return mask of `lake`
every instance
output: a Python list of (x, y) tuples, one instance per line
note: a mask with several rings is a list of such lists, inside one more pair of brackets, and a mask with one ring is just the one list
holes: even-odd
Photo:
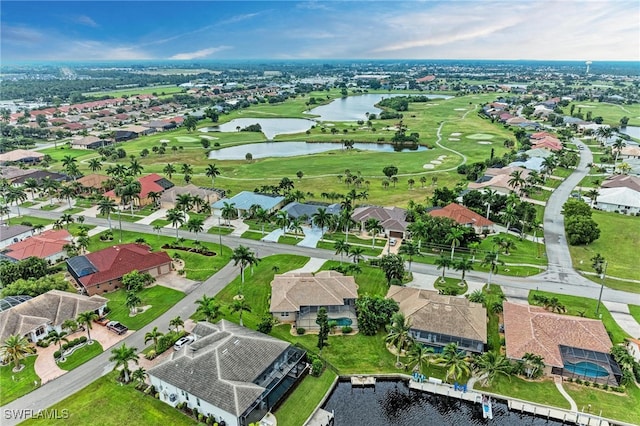
[[(326, 105), (318, 106), (307, 112), (309, 114), (316, 115), (315, 119), (319, 121), (350, 121), (367, 120), (366, 112), (379, 114), (382, 110), (373, 106), (385, 98), (400, 96), (408, 96), (405, 94), (363, 94), (365, 95), (350, 96), (346, 98), (337, 99)], [(452, 96), (440, 95), (415, 95), (418, 96), (425, 96), (431, 99), (448, 99)]]
[(428, 425), (487, 425), (496, 426), (531, 425), (561, 425), (562, 422), (509, 411), (507, 405), (500, 401), (493, 401), (493, 420), (487, 420), (483, 418), (481, 405), (442, 396), (438, 396), (418, 391), (410, 391), (407, 383), (400, 381), (382, 381), (378, 380), (374, 388), (352, 388), (350, 382), (339, 382), (323, 407), (326, 411), (335, 411), (335, 426), (405, 426)]
[(640, 127), (636, 126), (626, 126), (628, 127), (620, 128), (619, 132), (622, 133), (626, 134), (636, 139), (640, 139)]
[(310, 129), (313, 125), (317, 124), (315, 121), (306, 119), (284, 118), (238, 118), (217, 126), (205, 127), (198, 130), (202, 132), (237, 132), (239, 127), (242, 129), (254, 124), (260, 124), (263, 133), (267, 139), (271, 140), (276, 136), (280, 134), (292, 134), (304, 132)]
[[(244, 160), (247, 153), (251, 153), (253, 159), (272, 157), (287, 157), (313, 154), (342, 149), (343, 145), (339, 143), (324, 142), (320, 143), (298, 142), (262, 142), (236, 146), (210, 151), (209, 155), (209, 159), (222, 160)], [(391, 144), (361, 143), (355, 143), (353, 149), (392, 153), (396, 152)], [(418, 146), (416, 150), (405, 149), (404, 152), (411, 151), (424, 151), (429, 149), (423, 146)]]

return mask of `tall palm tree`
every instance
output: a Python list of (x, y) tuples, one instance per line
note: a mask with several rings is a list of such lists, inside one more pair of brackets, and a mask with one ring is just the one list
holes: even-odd
[(102, 164), (99, 158), (94, 157), (89, 160), (88, 165), (89, 169), (93, 172), (94, 172), (98, 171), (102, 169)]
[(179, 227), (184, 223), (185, 217), (184, 212), (175, 208), (167, 211), (166, 218), (172, 225), (176, 230), (176, 238), (179, 238)]
[(174, 327), (176, 332), (178, 332), (179, 328), (180, 327), (184, 327), (184, 322), (180, 316), (177, 316), (169, 321), (169, 325), (170, 327)]
[(206, 176), (211, 178), (212, 186), (213, 188), (214, 186), (214, 182), (216, 177), (220, 175), (221, 173), (218, 167), (214, 164), (208, 164), (205, 173)]
[(291, 219), (289, 225), (289, 230), (291, 231), (295, 234), (296, 238), (298, 238), (298, 234), (303, 234), (302, 223), (299, 217), (297, 217)]
[(346, 242), (342, 240), (336, 240), (334, 244), (335, 254), (340, 255), (340, 263), (342, 264), (344, 254), (348, 254), (350, 250), (351, 246)]
[(136, 313), (136, 308), (142, 304), (142, 300), (141, 299), (135, 292), (131, 291), (127, 292), (126, 297), (125, 304), (130, 311), (131, 315), (132, 314)]
[(19, 203), (26, 201), (27, 197), (26, 193), (23, 188), (10, 187), (8, 192), (5, 196), (5, 201), (6, 199), (7, 204), (12, 204), (10, 203), (15, 202), (16, 208), (17, 208), (18, 216), (21, 216)]
[(473, 358), (472, 362), (473, 370), (478, 374), (481, 379), (481, 386), (488, 386), (499, 374), (509, 378), (512, 374), (513, 368), (509, 360), (504, 355), (491, 351), (489, 351), (477, 356)]
[(442, 269), (442, 273), (441, 282), (444, 283), (445, 281), (445, 275), (446, 269), (452, 266), (453, 262), (449, 257), (441, 253), (440, 257), (435, 260), (435, 263), (437, 267), (437, 269)]
[(593, 208), (597, 199), (598, 196), (600, 195), (598, 190), (595, 188), (594, 188), (590, 190), (585, 194), (590, 200), (590, 206)]
[(526, 182), (522, 175), (522, 171), (520, 170), (516, 170), (509, 174), (510, 178), (507, 183), (509, 187), (513, 188), (516, 192), (519, 192), (519, 190)]
[(464, 234), (463, 230), (458, 227), (452, 227), (449, 231), (445, 238), (446, 242), (451, 244), (451, 255), (450, 259), (453, 261), (455, 249), (457, 247), (461, 244)]
[(403, 313), (397, 312), (392, 316), (391, 323), (388, 328), (388, 334), (385, 340), (387, 343), (395, 347), (397, 351), (397, 356), (396, 365), (400, 364), (399, 360), (401, 352), (411, 346), (413, 339), (410, 333), (410, 326), (411, 328), (410, 320), (405, 317)]
[(435, 361), (446, 368), (446, 373), (445, 380), (453, 379), (455, 381), (459, 380), (464, 375), (470, 373), (470, 368), (467, 356), (463, 351), (460, 351), (456, 343), (449, 343), (444, 347), (440, 357)]
[(32, 178), (27, 178), (24, 183), (23, 185), (23, 189), (31, 194), (31, 197), (32, 201), (35, 197), (35, 194), (39, 188), (40, 186), (39, 182), (36, 179)]
[(196, 313), (204, 315), (206, 321), (210, 322), (216, 318), (219, 314), (220, 308), (216, 303), (213, 297), (203, 295), (201, 299), (196, 300), (195, 303), (197, 306)]
[(49, 343), (58, 344), (60, 352), (62, 352), (62, 347), (61, 347), (63, 342), (68, 342), (68, 339), (66, 337), (68, 333), (64, 331), (59, 332), (56, 330), (52, 330), (47, 334), (46, 339)]
[(235, 206), (235, 203), (233, 203), (223, 202), (223, 206), (221, 210), (221, 217), (227, 221), (227, 225), (231, 224), (230, 223), (230, 220), (235, 219), (238, 217), (238, 211)]
[(383, 231), (383, 228), (379, 220), (375, 218), (370, 218), (365, 221), (365, 222), (364, 226), (366, 231), (370, 233), (372, 237), (372, 248), (376, 247), (375, 246), (376, 235)]
[(489, 277), (488, 284), (491, 285), (491, 280), (493, 274), (497, 273), (498, 269), (498, 265), (503, 265), (504, 263), (503, 261), (499, 260), (499, 256), (497, 251), (491, 251), (487, 252), (482, 262), (481, 261), (481, 266), (489, 266)]
[(72, 186), (66, 185), (68, 186), (63, 186), (60, 188), (59, 195), (62, 198), (66, 199), (68, 203), (69, 208), (72, 209), (71, 200), (76, 194), (75, 191)]
[(430, 364), (430, 360), (434, 353), (434, 349), (430, 347), (425, 346), (417, 342), (416, 341), (411, 347), (408, 353), (408, 364), (414, 364), (413, 370), (418, 372), (422, 371), (424, 366), (428, 366)]
[(139, 367), (139, 368), (132, 372), (132, 379), (138, 382), (138, 383), (142, 383), (146, 380), (147, 376), (147, 372), (146, 371), (143, 367)]
[(260, 225), (261, 223), (261, 232), (263, 238), (264, 236), (264, 232), (265, 224), (270, 223), (271, 221), (271, 216), (269, 212), (265, 209), (261, 207), (257, 207), (259, 208), (256, 208), (253, 215), (256, 220), (257, 220)]
[(117, 370), (121, 366), (124, 377), (124, 382), (128, 383), (130, 379), (129, 376), (130, 371), (129, 368), (129, 363), (133, 362), (137, 365), (138, 363), (137, 348), (133, 347), (127, 347), (123, 342), (122, 346), (115, 348), (111, 350), (112, 355), (109, 359), (110, 362), (115, 362), (113, 371)]
[(473, 270), (474, 266), (473, 262), (467, 257), (469, 256), (463, 256), (463, 257), (459, 259), (455, 263), (454, 267), (456, 271), (462, 271), (461, 282), (465, 282), (465, 275), (467, 271)]
[(179, 194), (176, 198), (176, 204), (175, 208), (181, 210), (186, 213), (192, 209), (193, 207), (193, 198), (190, 193), (185, 193), (183, 194)]
[(239, 312), (239, 325), (243, 327), (243, 320), (242, 316), (244, 311), (251, 312), (251, 308), (250, 306), (244, 297), (239, 297), (241, 298), (236, 298), (230, 306), (230, 311), (233, 313)]
[(85, 326), (87, 333), (88, 342), (91, 343), (92, 341), (90, 333), (92, 326), (93, 322), (99, 318), (98, 314), (93, 311), (86, 311), (78, 314), (76, 319), (79, 324)]
[(17, 334), (8, 336), (6, 340), (0, 346), (0, 357), (4, 363), (12, 362), (14, 366), (13, 370), (16, 371), (20, 369), (21, 361), (27, 356), (36, 352), (35, 348), (31, 346), (28, 340), (24, 337)]
[(526, 374), (528, 378), (536, 377), (537, 374), (544, 369), (544, 359), (542, 356), (528, 352), (524, 354), (522, 358)]
[(356, 246), (354, 246), (349, 249), (348, 255), (352, 258), (354, 264), (356, 264), (360, 262), (364, 257), (363, 252), (364, 254), (364, 248)]
[(144, 169), (144, 168), (139, 162), (137, 159), (132, 159), (128, 168), (128, 171), (130, 175), (135, 176), (140, 175)]
[(246, 267), (255, 265), (260, 261), (249, 248), (241, 245), (234, 249), (231, 259), (234, 263), (235, 266), (240, 266), (241, 274), (241, 281), (244, 285), (244, 271)]
[(113, 199), (105, 197), (102, 197), (98, 202), (98, 210), (100, 214), (107, 217), (109, 225), (110, 231), (112, 228), (111, 218), (111, 214), (116, 211), (117, 205)]
[(316, 212), (312, 216), (312, 223), (316, 226), (321, 227), (321, 233), (324, 234), (324, 228), (330, 223), (331, 214), (327, 212), (325, 208), (318, 208)]
[(196, 240), (194, 241), (198, 241), (198, 239), (197, 235), (205, 229), (203, 227), (204, 221), (202, 218), (196, 217), (190, 217), (186, 224), (187, 229), (191, 232), (195, 233), (196, 235)]
[(158, 342), (161, 337), (165, 334), (159, 331), (157, 326), (150, 331), (145, 334), (144, 338), (144, 342), (145, 344), (149, 341), (153, 341), (154, 347), (154, 348), (157, 352), (158, 349)]
[(163, 170), (162, 170), (164, 174), (168, 176), (169, 179), (171, 179), (173, 174), (176, 172), (176, 169), (174, 165), (170, 163), (164, 166)]
[(416, 256), (420, 254), (417, 244), (414, 241), (410, 240), (401, 245), (399, 250), (399, 254), (407, 255), (409, 265), (408, 272), (411, 273), (411, 268), (412, 264), (413, 256)]
[(69, 229), (69, 225), (74, 222), (74, 219), (72, 215), (67, 213), (63, 213), (60, 217), (60, 219), (59, 219), (62, 223), (66, 224), (66, 228), (67, 230)]
[(283, 210), (279, 210), (275, 216), (275, 221), (276, 225), (280, 228), (282, 228), (284, 234), (290, 223), (291, 219), (289, 216), (288, 212), (287, 212)]

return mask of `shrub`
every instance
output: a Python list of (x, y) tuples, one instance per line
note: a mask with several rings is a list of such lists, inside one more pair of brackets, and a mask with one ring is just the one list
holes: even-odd
[(65, 343), (61, 345), (62, 349), (62, 350), (66, 350), (70, 347), (69, 343)]
[(302, 327), (298, 327), (296, 330), (297, 334), (300, 335), (304, 335), (306, 331), (306, 329)]
[(591, 384), (591, 382), (587, 381), (586, 380), (583, 384), (587, 387), (589, 387)]
[(149, 360), (153, 360), (157, 355), (156, 351), (152, 349), (145, 355), (145, 358)]
[(199, 421), (202, 422), (204, 421), (204, 415), (201, 413), (199, 413), (198, 416), (197, 415)]
[(313, 361), (311, 371), (311, 375), (317, 377), (321, 375), (324, 366), (322, 360), (321, 360), (317, 358)]
[(605, 390), (609, 390), (609, 385), (605, 383), (604, 385), (603, 383), (602, 389)]
[(575, 383), (580, 384), (582, 384), (583, 383), (581, 379), (577, 378), (576, 377)]
[(87, 341), (87, 337), (85, 336), (83, 336), (78, 339), (80, 343), (85, 343)]
[(343, 326), (342, 329), (341, 328), (343, 334), (347, 334), (352, 332), (352, 327), (348, 326)]
[(55, 351), (53, 355), (55, 359), (59, 359), (61, 357), (61, 353), (58, 349), (58, 351)]
[(49, 343), (45, 340), (40, 340), (35, 344), (39, 347), (45, 348), (49, 346)]

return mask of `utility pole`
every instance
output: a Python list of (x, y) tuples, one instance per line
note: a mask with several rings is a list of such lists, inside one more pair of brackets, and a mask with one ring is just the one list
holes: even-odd
[(601, 302), (604, 284), (604, 282), (606, 275), (606, 271), (608, 263), (605, 259), (604, 264), (603, 271), (601, 275), (601, 286), (599, 294), (599, 296), (595, 313), (596, 313), (597, 316), (599, 313), (599, 309)]

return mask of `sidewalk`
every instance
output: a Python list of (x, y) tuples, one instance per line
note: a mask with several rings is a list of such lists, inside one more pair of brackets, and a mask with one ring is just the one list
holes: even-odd
[(616, 323), (628, 334), (634, 338), (640, 338), (640, 325), (630, 313), (628, 305), (623, 303), (609, 302), (607, 301), (602, 303), (609, 311)]

